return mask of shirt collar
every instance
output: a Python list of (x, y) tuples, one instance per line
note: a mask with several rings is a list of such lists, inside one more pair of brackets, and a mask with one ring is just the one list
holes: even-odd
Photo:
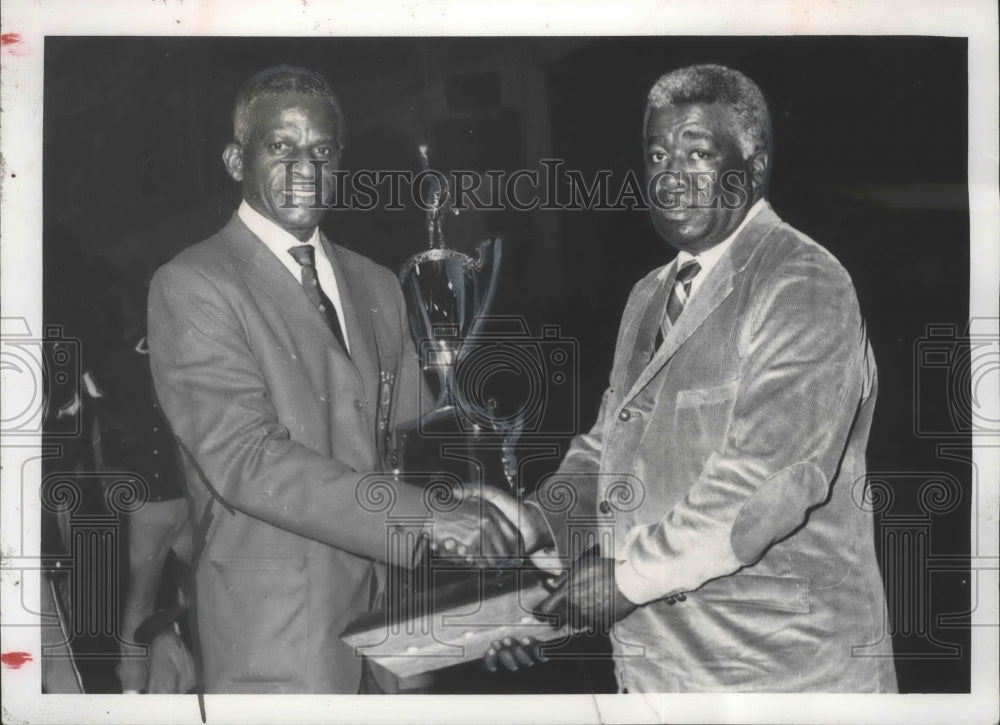
[(301, 241), (269, 219), (262, 215), (243, 200), (237, 212), (240, 219), (278, 258), (284, 260), (287, 255), (287, 250), (293, 247), (308, 244), (319, 249), (319, 228), (315, 228), (309, 240)]
[(692, 260), (696, 260), (701, 268), (699, 274), (703, 279), (707, 274), (717, 263), (725, 253), (739, 234), (749, 223), (766, 205), (765, 199), (761, 198), (751, 207), (747, 214), (735, 230), (723, 241), (709, 249), (697, 255), (692, 255), (685, 251), (680, 251), (677, 256), (677, 269)]

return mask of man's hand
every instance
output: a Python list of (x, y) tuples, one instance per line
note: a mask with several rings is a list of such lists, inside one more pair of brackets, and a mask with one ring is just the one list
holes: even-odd
[(466, 563), (487, 566), (492, 560), (516, 557), (519, 549), (519, 533), (517, 528), (495, 505), (480, 497), (470, 497), (465, 499), (452, 511), (436, 513), (426, 530), (430, 540), (430, 550), (438, 555), (461, 560)]
[(547, 662), (548, 658), (541, 653), (541, 645), (534, 637), (525, 637), (519, 638), (507, 637), (500, 640), (494, 640), (486, 651), (483, 658), (483, 665), (488, 672), (496, 672), (500, 667), (514, 672), (522, 667), (531, 667), (538, 663)]
[[(617, 588), (614, 579), (615, 560), (600, 556), (596, 548), (581, 556), (565, 573), (547, 581), (552, 594), (540, 603), (535, 611), (539, 618), (556, 617), (552, 625), (558, 628), (568, 621), (572, 629), (608, 632), (612, 623), (623, 618), (636, 609), (637, 605), (625, 598)], [(541, 652), (541, 645), (532, 637), (516, 638), (509, 637), (493, 642), (483, 656), (484, 669), (494, 672), (501, 668), (512, 671), (548, 660)]]
[(615, 559), (600, 556), (596, 549), (592, 549), (576, 560), (570, 568), (551, 581), (553, 593), (540, 603), (535, 611), (541, 617), (556, 616), (552, 626), (559, 627), (568, 622), (573, 630), (583, 629), (603, 633), (608, 632), (612, 624), (634, 611), (639, 606), (628, 600), (618, 589), (615, 582)]
[(524, 504), (513, 496), (499, 488), (483, 485), (473, 495), (481, 497), (494, 505), (518, 528), (523, 546), (521, 554), (529, 555), (551, 542), (548, 528), (539, 509), (534, 506)]

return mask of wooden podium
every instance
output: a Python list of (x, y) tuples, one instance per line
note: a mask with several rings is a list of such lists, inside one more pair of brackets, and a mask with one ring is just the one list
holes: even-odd
[(550, 622), (537, 619), (531, 612), (550, 593), (542, 584), (550, 575), (533, 568), (520, 569), (468, 571), (468, 578), (406, 597), (386, 608), (373, 611), (354, 621), (341, 634), (342, 639), (374, 663), (388, 670), (403, 683), (430, 672), (481, 658), (492, 641), (504, 637), (533, 637), (542, 643), (567, 638), (571, 632), (569, 627), (554, 628)]

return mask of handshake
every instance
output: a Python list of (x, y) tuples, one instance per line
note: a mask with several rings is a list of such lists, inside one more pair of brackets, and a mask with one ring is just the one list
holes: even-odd
[[(530, 555), (552, 543), (550, 530), (540, 510), (532, 505), (526, 505), (499, 489), (484, 487), (470, 493), (460, 493), (460, 503), (449, 512), (437, 515), (425, 530), (423, 539), (433, 554), (469, 565), (487, 567), (502, 561)], [(608, 631), (612, 623), (635, 611), (637, 605), (624, 597), (615, 582), (615, 560), (594, 547), (581, 555), (559, 574), (549, 579), (545, 585), (550, 593), (536, 608), (536, 617), (550, 622), (557, 629), (568, 622), (573, 630)], [(546, 661), (539, 642), (533, 638), (503, 637), (492, 642), (483, 656), (484, 667), (491, 672), (500, 669), (515, 670)]]
[(541, 513), (537, 508), (522, 503), (512, 496), (496, 488), (483, 486), (473, 491), (456, 491), (460, 503), (452, 509), (444, 512), (437, 512), (424, 529), (422, 543), (415, 555), (415, 560), (420, 561), (428, 548), (434, 556), (480, 567), (494, 566), (502, 561), (528, 555), (550, 542), (548, 528)]

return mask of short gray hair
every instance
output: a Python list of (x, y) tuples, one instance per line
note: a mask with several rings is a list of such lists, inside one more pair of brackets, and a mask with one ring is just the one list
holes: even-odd
[(746, 160), (757, 151), (772, 152), (773, 143), (770, 113), (763, 94), (758, 86), (746, 76), (738, 71), (719, 65), (705, 64), (685, 67), (670, 72), (660, 77), (649, 91), (644, 119), (644, 129), (652, 111), (670, 106), (697, 103), (718, 103), (729, 107), (736, 123), (735, 134), (742, 155)]
[(263, 97), (287, 93), (297, 93), (316, 97), (326, 102), (330, 107), (334, 115), (338, 144), (343, 148), (344, 136), (344, 115), (338, 99), (324, 76), (317, 72), (304, 68), (286, 65), (279, 65), (267, 68), (259, 72), (246, 81), (237, 94), (233, 112), (234, 138), (241, 144), (247, 143), (250, 129), (250, 118), (253, 105)]

